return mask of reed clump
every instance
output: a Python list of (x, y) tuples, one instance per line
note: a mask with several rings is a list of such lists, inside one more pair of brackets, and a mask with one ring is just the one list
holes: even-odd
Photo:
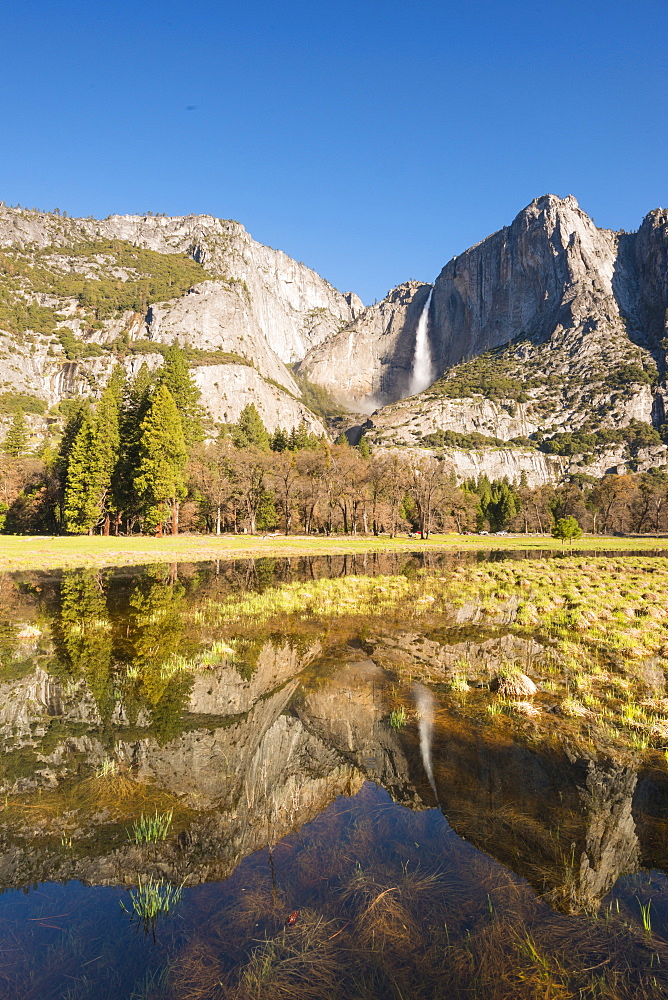
[(156, 810), (153, 815), (146, 815), (142, 813), (139, 820), (135, 821), (132, 830), (133, 838), (136, 844), (149, 843), (156, 843), (166, 839), (168, 835), (172, 824), (173, 814), (173, 810), (169, 809), (167, 812), (161, 813)]
[(130, 904), (129, 910), (121, 899), (120, 907), (132, 916), (136, 916), (141, 923), (145, 931), (153, 929), (159, 916), (169, 914), (181, 900), (183, 885), (175, 886), (161, 878), (150, 875), (143, 879), (139, 876), (136, 890), (130, 890), (129, 894)]

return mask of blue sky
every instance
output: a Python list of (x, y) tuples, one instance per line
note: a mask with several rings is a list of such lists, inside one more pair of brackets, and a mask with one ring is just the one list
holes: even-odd
[(0, 102), (0, 200), (80, 215), (145, 212), (204, 213), (240, 220), (257, 239), (309, 264), (342, 290), (353, 289), (368, 303), (411, 276), (431, 282), (448, 259), (507, 223), (535, 197), (545, 193), (574, 194), (600, 227), (635, 229), (648, 210), (668, 204), (668, 6), (664, 0), (544, 2), (314, 0), (291, 2), (201, 0), (197, 3), (47, 0), (0, 5), (3, 96)]

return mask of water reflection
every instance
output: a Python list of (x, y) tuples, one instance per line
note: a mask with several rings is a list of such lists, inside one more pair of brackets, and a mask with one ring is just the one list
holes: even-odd
[[(454, 624), (437, 636), (360, 625), (355, 636), (304, 629), (299, 635), (222, 633), (208, 626), (203, 608), (233, 591), (350, 571), (350, 559), (271, 561), (105, 573), (80, 571), (7, 583), (3, 612), (0, 729), (3, 738), (0, 885), (6, 891), (46, 882), (50, 906), (36, 914), (30, 896), (31, 932), (11, 891), (0, 914), (19, 935), (25, 954), (51, 941), (60, 913), (80, 912), (70, 946), (59, 967), (41, 964), (33, 976), (37, 992), (2, 996), (104, 996), (186, 997), (373, 996), (568, 996), (556, 944), (572, 935), (581, 969), (608, 964), (640, 996), (661, 996), (668, 956), (660, 919), (668, 898), (665, 883), (618, 882), (621, 875), (664, 866), (668, 805), (664, 772), (643, 771), (573, 746), (517, 738), (481, 723), (473, 690), (461, 698), (412, 682), (417, 714), (405, 724), (389, 724), (397, 696), (396, 662), (452, 669), (464, 658), (484, 671), (512, 654), (540, 664), (544, 649), (503, 626), (494, 633), (465, 634)], [(155, 922), (160, 961), (119, 929), (121, 890), (111, 887), (100, 929), (108, 972), (64, 985), (73, 968), (71, 951), (95, 965), (85, 941), (92, 887), (137, 886), (138, 876), (185, 886), (177, 918)], [(131, 837), (137, 817), (172, 810), (173, 822), (167, 839), (142, 844)], [(423, 564), (410, 557), (366, 557), (369, 573), (418, 572)], [(495, 992), (492, 957), (525, 973)], [(635, 898), (653, 901), (655, 919), (650, 945)], [(446, 573), (453, 563), (429, 553), (430, 566)], [(16, 992), (22, 966), (17, 958), (8, 981)], [(121, 979), (108, 971), (123, 954)], [(297, 911), (293, 930), (286, 936), (285, 918)], [(600, 927), (584, 915), (608, 913)], [(357, 972), (341, 966), (347, 952)], [(613, 980), (601, 977), (601, 997)]]

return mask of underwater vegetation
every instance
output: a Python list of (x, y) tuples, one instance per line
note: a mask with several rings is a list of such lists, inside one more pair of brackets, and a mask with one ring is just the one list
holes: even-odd
[(130, 908), (129, 910), (121, 899), (120, 906), (126, 912), (137, 917), (145, 932), (154, 929), (156, 921), (160, 915), (167, 915), (180, 902), (182, 895), (182, 886), (174, 886), (161, 878), (157, 879), (150, 875), (143, 878), (139, 876), (136, 890), (129, 890)]

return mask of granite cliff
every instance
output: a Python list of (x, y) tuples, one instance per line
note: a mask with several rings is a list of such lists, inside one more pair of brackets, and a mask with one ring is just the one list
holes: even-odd
[[(310, 410), (302, 393), (302, 375), (357, 413), (371, 414), (366, 433), (376, 446), (448, 450), (462, 477), (477, 471), (528, 476), (529, 482), (546, 482), (580, 469), (594, 473), (668, 465), (665, 445), (668, 282), (668, 211), (650, 211), (635, 234), (599, 229), (573, 198), (547, 195), (533, 201), (509, 225), (448, 262), (432, 285), (411, 280), (392, 290), (384, 300), (366, 309), (353, 293), (342, 294), (306, 266), (254, 241), (239, 223), (210, 217), (112, 216), (105, 220), (77, 219), (0, 206), (0, 381), (7, 397), (20, 392), (37, 401), (30, 419), (37, 439), (54, 420), (44, 410), (77, 393), (97, 395), (119, 357), (131, 374), (144, 362), (156, 368), (165, 345), (177, 341), (188, 348), (205, 405), (215, 421), (234, 421), (246, 402), (255, 402), (269, 430), (304, 422), (315, 432), (323, 432), (322, 415)], [(429, 317), (428, 338), (435, 382), (417, 395), (409, 396), (419, 321), (424, 312)], [(633, 442), (599, 435), (633, 427)]]
[[(585, 433), (627, 427), (633, 422), (660, 429), (665, 422), (668, 285), (668, 212), (659, 209), (648, 214), (637, 233), (617, 233), (597, 228), (571, 195), (563, 200), (550, 194), (532, 202), (511, 224), (447, 263), (434, 283), (429, 315), (429, 336), (437, 381), (422, 393), (406, 399), (406, 374), (411, 369), (418, 320), (431, 286), (412, 283), (400, 287), (308, 352), (299, 369), (355, 405), (382, 404), (369, 423), (369, 436), (384, 446), (434, 447), (434, 436), (447, 432), (483, 436), (474, 443), (489, 465), (489, 448), (502, 449), (506, 441), (513, 446), (514, 456), (503, 459), (537, 478), (560, 476), (562, 468), (534, 451), (543, 438), (578, 431)], [(606, 460), (601, 448), (585, 458), (606, 472), (620, 465), (644, 467), (666, 464), (667, 456), (659, 438), (645, 442), (659, 447), (650, 456), (627, 450)], [(458, 468), (473, 464), (452, 453)], [(561, 453), (580, 461), (584, 457), (571, 449)]]
[[(303, 264), (254, 241), (239, 223), (210, 217), (112, 216), (105, 220), (76, 219), (0, 206), (0, 379), (8, 389), (34, 395), (50, 406), (78, 392), (95, 393), (120, 355), (132, 374), (144, 360), (153, 368), (161, 362), (160, 346), (176, 341), (195, 350), (193, 362), (205, 405), (216, 420), (235, 420), (245, 402), (254, 401), (270, 429), (280, 425), (290, 427), (304, 420), (312, 430), (323, 431), (318, 418), (301, 403), (301, 392), (287, 366), (360, 311), (363, 304), (351, 293), (344, 295)], [(136, 289), (138, 302), (131, 301)]]

